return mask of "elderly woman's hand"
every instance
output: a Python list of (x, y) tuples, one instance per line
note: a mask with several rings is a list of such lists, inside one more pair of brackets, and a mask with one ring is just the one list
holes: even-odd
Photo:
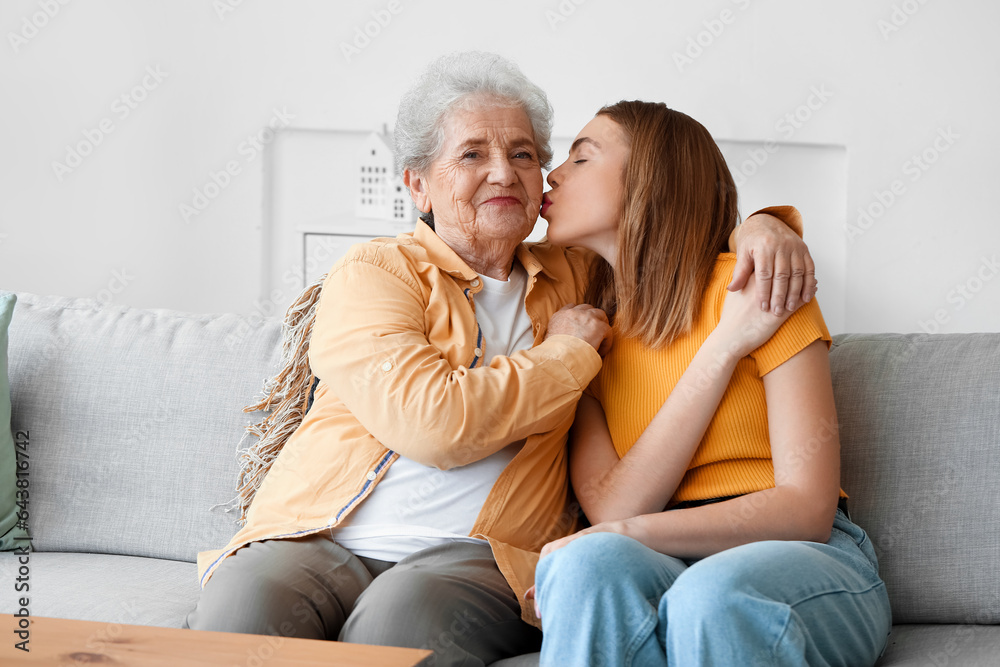
[(755, 273), (757, 278), (756, 293), (762, 310), (770, 310), (779, 317), (786, 310), (793, 311), (814, 297), (817, 287), (814, 264), (805, 242), (781, 219), (765, 213), (758, 213), (748, 218), (739, 228), (737, 263), (729, 289), (735, 291), (744, 287), (751, 273)]
[(606, 313), (601, 309), (585, 304), (567, 304), (551, 316), (546, 333), (546, 339), (553, 335), (570, 335), (581, 339), (593, 346), (603, 358), (610, 349), (612, 342), (612, 330)]
[[(542, 548), (539, 557), (539, 561), (543, 558), (554, 551), (567, 545), (571, 542), (586, 534), (600, 530), (591, 527), (548, 543)], [(535, 614), (538, 619), (542, 619), (541, 607), (536, 594), (536, 585), (533, 585), (525, 592), (524, 599), (533, 603)]]
[[(550, 542), (544, 545), (539, 555), (539, 561), (553, 552), (568, 545), (573, 541), (588, 534), (600, 532), (609, 532), (621, 534), (626, 534), (627, 528), (627, 521), (607, 521), (591, 526), (572, 534)], [(538, 618), (542, 618), (541, 610), (536, 593), (536, 586), (532, 585), (525, 593), (524, 600), (533, 602), (535, 613)]]

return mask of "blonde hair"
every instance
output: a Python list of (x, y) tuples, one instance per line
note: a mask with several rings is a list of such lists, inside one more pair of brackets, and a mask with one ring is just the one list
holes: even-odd
[(736, 185), (720, 151), (706, 128), (692, 118), (661, 103), (625, 101), (602, 108), (597, 115), (607, 116), (621, 128), (631, 147), (623, 173), (624, 192), (617, 236), (617, 255), (614, 269), (604, 260), (598, 262), (586, 301), (609, 312), (620, 335), (637, 338), (651, 348), (662, 347), (690, 331), (699, 313), (718, 253), (728, 251), (728, 239), (738, 220)]

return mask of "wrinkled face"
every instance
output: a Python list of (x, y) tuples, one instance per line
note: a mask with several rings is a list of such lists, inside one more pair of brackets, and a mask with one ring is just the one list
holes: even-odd
[(573, 143), (568, 160), (548, 174), (548, 182), (552, 189), (546, 194), (541, 214), (548, 222), (547, 239), (559, 245), (584, 247), (600, 252), (615, 242), (624, 192), (623, 179), (630, 148), (619, 125), (605, 115), (594, 117), (580, 132)]
[(459, 108), (451, 112), (444, 125), (444, 142), (439, 155), (424, 174), (408, 171), (404, 175), (418, 209), (424, 212), (433, 211), (437, 231), (456, 231), (483, 244), (493, 240), (520, 242), (531, 232), (537, 219), (542, 198), (543, 181), (531, 124), (526, 114), (520, 108), (476, 105), (468, 109)]

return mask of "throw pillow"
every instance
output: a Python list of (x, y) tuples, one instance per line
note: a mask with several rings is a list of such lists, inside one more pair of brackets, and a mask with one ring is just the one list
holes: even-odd
[(15, 451), (15, 443), (11, 429), (11, 409), (10, 390), (8, 382), (8, 329), (16, 301), (16, 295), (8, 292), (0, 292), (0, 551), (8, 551), (28, 543), (17, 538), (27, 538), (27, 533), (23, 527), (19, 527), (17, 515), (21, 508), (17, 504), (17, 479), (16, 475), (17, 457)]

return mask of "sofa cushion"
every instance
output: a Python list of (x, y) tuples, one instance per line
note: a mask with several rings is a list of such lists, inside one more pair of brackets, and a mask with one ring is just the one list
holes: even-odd
[[(78, 619), (110, 623), (180, 627), (185, 617), (196, 605), (200, 593), (196, 565), (186, 562), (149, 558), (100, 554), (64, 553), (31, 553), (30, 558), (30, 614), (35, 616)], [(18, 567), (15, 554), (0, 554), (0, 574), (4, 581), (14, 581)], [(0, 613), (14, 613), (16, 596), (12, 590), (0, 597)]]
[[(8, 292), (0, 292), (0, 550), (10, 550), (29, 543), (17, 539), (26, 537), (25, 522), (19, 521), (18, 515), (21, 508), (16, 504), (20, 499), (23, 507), (30, 498), (30, 479), (30, 454), (24, 445), (21, 458), (16, 455), (15, 444), (10, 422), (11, 410), (10, 392), (8, 381), (8, 329), (16, 301), (16, 295)], [(21, 479), (25, 480), (22, 484), (22, 492), (18, 493), (16, 469), (18, 458), (28, 464)], [(26, 515), (30, 518), (30, 506)]]
[(236, 450), (245, 426), (261, 416), (241, 412), (277, 368), (280, 352), (280, 321), (229, 315), (198, 315), (106, 305), (90, 300), (20, 294), (10, 333), (10, 371), (14, 428), (29, 431), (31, 447), (31, 527), (36, 551), (71, 551), (157, 557), (194, 562), (198, 551), (224, 546), (236, 530), (235, 515), (217, 506), (234, 498), (238, 468)]
[(985, 625), (898, 625), (893, 627), (885, 653), (875, 667), (996, 667), (1000, 653), (1000, 627)]
[[(893, 627), (885, 652), (875, 667), (925, 667), (930, 666), (947, 667), (995, 667), (1000, 650), (1000, 627), (984, 625), (902, 625)], [(532, 653), (492, 663), (491, 667), (538, 667), (540, 654)]]
[(891, 599), (894, 623), (1000, 623), (1000, 582), (996, 564), (1000, 549), (1000, 486), (1000, 334), (852, 334), (835, 336), (831, 360), (842, 447), (842, 486), (850, 496), (851, 517), (869, 533), (880, 561), (880, 570)]
[(538, 667), (540, 660), (540, 653), (532, 653), (505, 659), (492, 663), (489, 667)]

